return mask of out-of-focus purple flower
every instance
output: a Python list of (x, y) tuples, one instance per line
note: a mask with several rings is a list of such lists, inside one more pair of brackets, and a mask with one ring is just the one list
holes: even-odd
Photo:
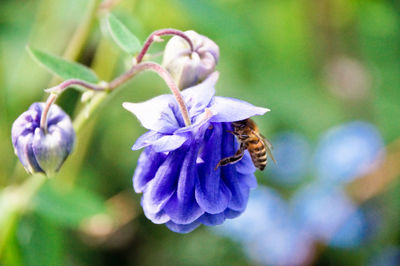
[(190, 232), (201, 224), (210, 226), (223, 223), (226, 218), (233, 218), (239, 215), (245, 210), (250, 188), (256, 187), (256, 180), (254, 174), (255, 170), (247, 150), (244, 157), (238, 163), (225, 166), (214, 169), (221, 159), (235, 154), (238, 144), (233, 135), (227, 131), (231, 129), (231, 122), (245, 119), (255, 115), (262, 115), (269, 110), (236, 99), (214, 96), (215, 91), (214, 86), (218, 78), (218, 73), (214, 73), (210, 77), (200, 84), (182, 91), (182, 95), (187, 106), (191, 122), (191, 126), (185, 126), (175, 98), (171, 95), (162, 95), (142, 103), (124, 103), (123, 106), (137, 117), (145, 128), (150, 130), (137, 140), (132, 149), (136, 150), (145, 148), (139, 159), (133, 179), (135, 192), (143, 193), (142, 203), (145, 215), (154, 223), (161, 224), (165, 223), (172, 231), (183, 233)]
[(313, 251), (312, 238), (305, 234), (292, 218), (285, 200), (275, 191), (265, 187), (260, 186), (251, 194), (246, 212), (238, 218), (234, 220), (228, 221), (224, 224), (216, 227), (213, 231), (217, 233), (231, 238), (243, 244), (246, 252), (251, 259), (261, 265), (302, 265), (311, 255)]
[(297, 191), (293, 197), (291, 202), (293, 210), (294, 217), (303, 228), (306, 231), (317, 240), (329, 243), (333, 240), (332, 245), (345, 247), (351, 244), (362, 240), (365, 233), (366, 222), (363, 215), (357, 215), (357, 208), (353, 203), (340, 188), (330, 186), (325, 184), (313, 183)]
[(338, 126), (330, 130), (323, 136), (315, 154), (315, 165), (318, 178), (335, 183), (340, 182), (348, 182), (361, 175), (365, 174), (376, 166), (378, 162), (384, 146), (382, 139), (379, 133), (373, 125), (365, 122), (357, 121)]
[(45, 103), (33, 103), (28, 110), (19, 116), (13, 124), (12, 129), (12, 143), (14, 147), (14, 151), (28, 173), (32, 174), (38, 172), (46, 173), (47, 175), (51, 175), (58, 171), (65, 160), (72, 150), (75, 138), (75, 133), (70, 118), (61, 108), (54, 104), (50, 108), (47, 121), (47, 133), (40, 126), (40, 120)]
[(253, 259), (259, 265), (307, 265), (307, 263), (312, 258), (314, 251), (314, 246), (313, 239), (303, 231), (301, 229), (293, 220), (287, 220), (286, 223), (279, 224), (270, 230), (270, 234), (263, 234), (253, 242), (246, 246), (246, 250), (249, 257)]
[(163, 65), (170, 73), (180, 89), (185, 89), (201, 82), (214, 72), (214, 71), (219, 59), (219, 47), (210, 39), (193, 31), (186, 31), (185, 33), (191, 40), (195, 50), (192, 52), (187, 41), (177, 36), (170, 39), (165, 48), (163, 60)]
[(310, 144), (304, 136), (298, 133), (290, 132), (284, 132), (273, 137), (271, 141), (274, 147), (274, 156), (278, 164), (272, 164), (270, 170), (267, 174), (274, 182), (285, 185), (294, 185), (301, 182), (308, 170), (310, 160), (311, 152)]
[(228, 221), (222, 225), (215, 227), (215, 232), (229, 237), (237, 241), (247, 243), (252, 242), (263, 234), (272, 231), (271, 228), (275, 228), (277, 224), (281, 224), (285, 221), (289, 220), (287, 204), (281, 196), (275, 191), (269, 188), (263, 186), (259, 186), (251, 193), (246, 211), (246, 212), (236, 219)]
[(331, 239), (328, 244), (332, 247), (345, 248), (353, 248), (359, 246), (364, 240), (367, 234), (367, 223), (366, 218), (364, 214), (361, 209), (358, 209), (345, 219), (343, 223), (339, 227), (336, 231)]

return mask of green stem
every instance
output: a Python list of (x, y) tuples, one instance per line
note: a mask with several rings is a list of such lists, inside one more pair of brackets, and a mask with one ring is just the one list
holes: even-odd
[(87, 10), (80, 24), (76, 30), (69, 43), (64, 53), (63, 57), (68, 60), (75, 61), (79, 56), (87, 40), (92, 26), (95, 20), (97, 11), (101, 1), (99, 0), (90, 0), (88, 4)]
[[(89, 34), (92, 26), (96, 18), (96, 14), (98, 10), (101, 0), (89, 0), (88, 6), (81, 22), (75, 31), (66, 48), (63, 55), (63, 58), (70, 61), (76, 61), (80, 55), (84, 46), (88, 39)], [(59, 79), (55, 77), (51, 80), (50, 85), (58, 84)]]
[(79, 132), (84, 124), (86, 123), (91, 116), (97, 109), (100, 105), (106, 98), (106, 96), (110, 93), (106, 92), (98, 92), (84, 108), (73, 121), (73, 125), (75, 130), (75, 132)]

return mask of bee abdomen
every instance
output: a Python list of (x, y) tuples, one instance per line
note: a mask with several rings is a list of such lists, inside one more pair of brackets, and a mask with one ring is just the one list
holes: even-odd
[(257, 152), (255, 153), (265, 151), (264, 147), (261, 145), (258, 146), (254, 148), (254, 152)]
[(259, 169), (262, 170), (264, 169), (267, 163), (267, 156), (264, 147), (257, 147), (251, 152), (251, 156), (254, 166)]
[(257, 139), (253, 139), (248, 141), (249, 144), (255, 145), (259, 143), (260, 141), (258, 138)]
[(262, 150), (255, 152), (256, 156), (259, 158), (264, 158), (262, 157), (266, 158), (266, 152), (264, 148), (263, 150)]
[(265, 159), (263, 160), (259, 160), (253, 161), (255, 167), (261, 170), (263, 170), (267, 164), (267, 160)]

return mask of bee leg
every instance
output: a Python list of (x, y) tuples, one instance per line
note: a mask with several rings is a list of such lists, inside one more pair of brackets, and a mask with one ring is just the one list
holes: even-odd
[(242, 141), (246, 141), (249, 137), (249, 135), (245, 134), (240, 134), (242, 135), (238, 135), (238, 139)]
[(224, 166), (229, 164), (233, 164), (241, 160), (244, 155), (244, 153), (245, 147), (243, 143), (241, 143), (240, 147), (235, 154), (235, 155), (221, 159), (217, 165), (214, 170), (217, 170), (219, 166)]
[(229, 130), (227, 130), (227, 132), (232, 134), (236, 136), (239, 136), (239, 133)]
[(228, 130), (226, 131), (236, 136), (240, 139), (243, 140), (247, 140), (245, 139), (249, 138), (249, 135), (245, 134), (240, 134), (236, 132)]

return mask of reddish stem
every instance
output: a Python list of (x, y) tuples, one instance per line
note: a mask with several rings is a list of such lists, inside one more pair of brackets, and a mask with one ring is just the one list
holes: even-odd
[(183, 32), (175, 29), (163, 29), (155, 31), (148, 37), (141, 51), (136, 58), (137, 63), (140, 63), (147, 52), (150, 46), (154, 41), (157, 37), (165, 35), (175, 35), (180, 37), (186, 40), (188, 43), (192, 52), (194, 51), (194, 46), (192, 42), (188, 36)]
[(73, 86), (74, 85), (78, 85), (86, 88), (91, 90), (98, 91), (104, 91), (106, 88), (105, 87), (92, 84), (86, 82), (82, 80), (74, 79), (69, 79), (71, 80), (67, 80), (54, 87), (47, 89), (46, 92), (62, 93), (60, 92), (62, 92), (69, 87)]
[[(155, 72), (164, 80), (176, 99), (184, 120), (186, 127), (191, 124), (187, 108), (181, 95), (179, 90), (170, 74), (160, 65), (152, 62), (141, 63), (150, 46), (159, 36), (168, 35), (174, 35), (179, 36), (187, 41), (190, 47), (191, 51), (194, 51), (194, 47), (192, 42), (188, 36), (184, 32), (174, 29), (162, 29), (153, 32), (146, 41), (141, 51), (136, 58), (136, 64), (123, 74), (104, 86), (94, 85), (81, 80), (75, 79), (67, 80), (52, 88), (46, 90), (47, 92), (59, 94), (69, 87), (74, 85), (78, 85), (94, 91), (98, 91), (113, 90), (129, 80), (131, 78), (138, 73), (147, 70)], [(44, 129), (47, 133), (47, 116), (51, 106), (57, 98), (57, 94), (51, 94), (48, 98), (41, 117), (40, 127)]]
[(47, 132), (47, 119), (49, 111), (52, 105), (55, 101), (57, 97), (57, 95), (55, 94), (50, 94), (50, 95), (47, 100), (44, 108), (41, 115), (40, 122), (40, 126), (44, 131), (46, 135)]
[(190, 119), (187, 108), (179, 89), (175, 83), (169, 72), (164, 69), (163, 67), (156, 63), (152, 62), (144, 62), (139, 64), (135, 65), (128, 71), (109, 83), (108, 90), (112, 90), (118, 87), (127, 81), (140, 72), (148, 70), (157, 73), (164, 80), (174, 96), (177, 102), (184, 120), (186, 126), (189, 126), (191, 124)]

